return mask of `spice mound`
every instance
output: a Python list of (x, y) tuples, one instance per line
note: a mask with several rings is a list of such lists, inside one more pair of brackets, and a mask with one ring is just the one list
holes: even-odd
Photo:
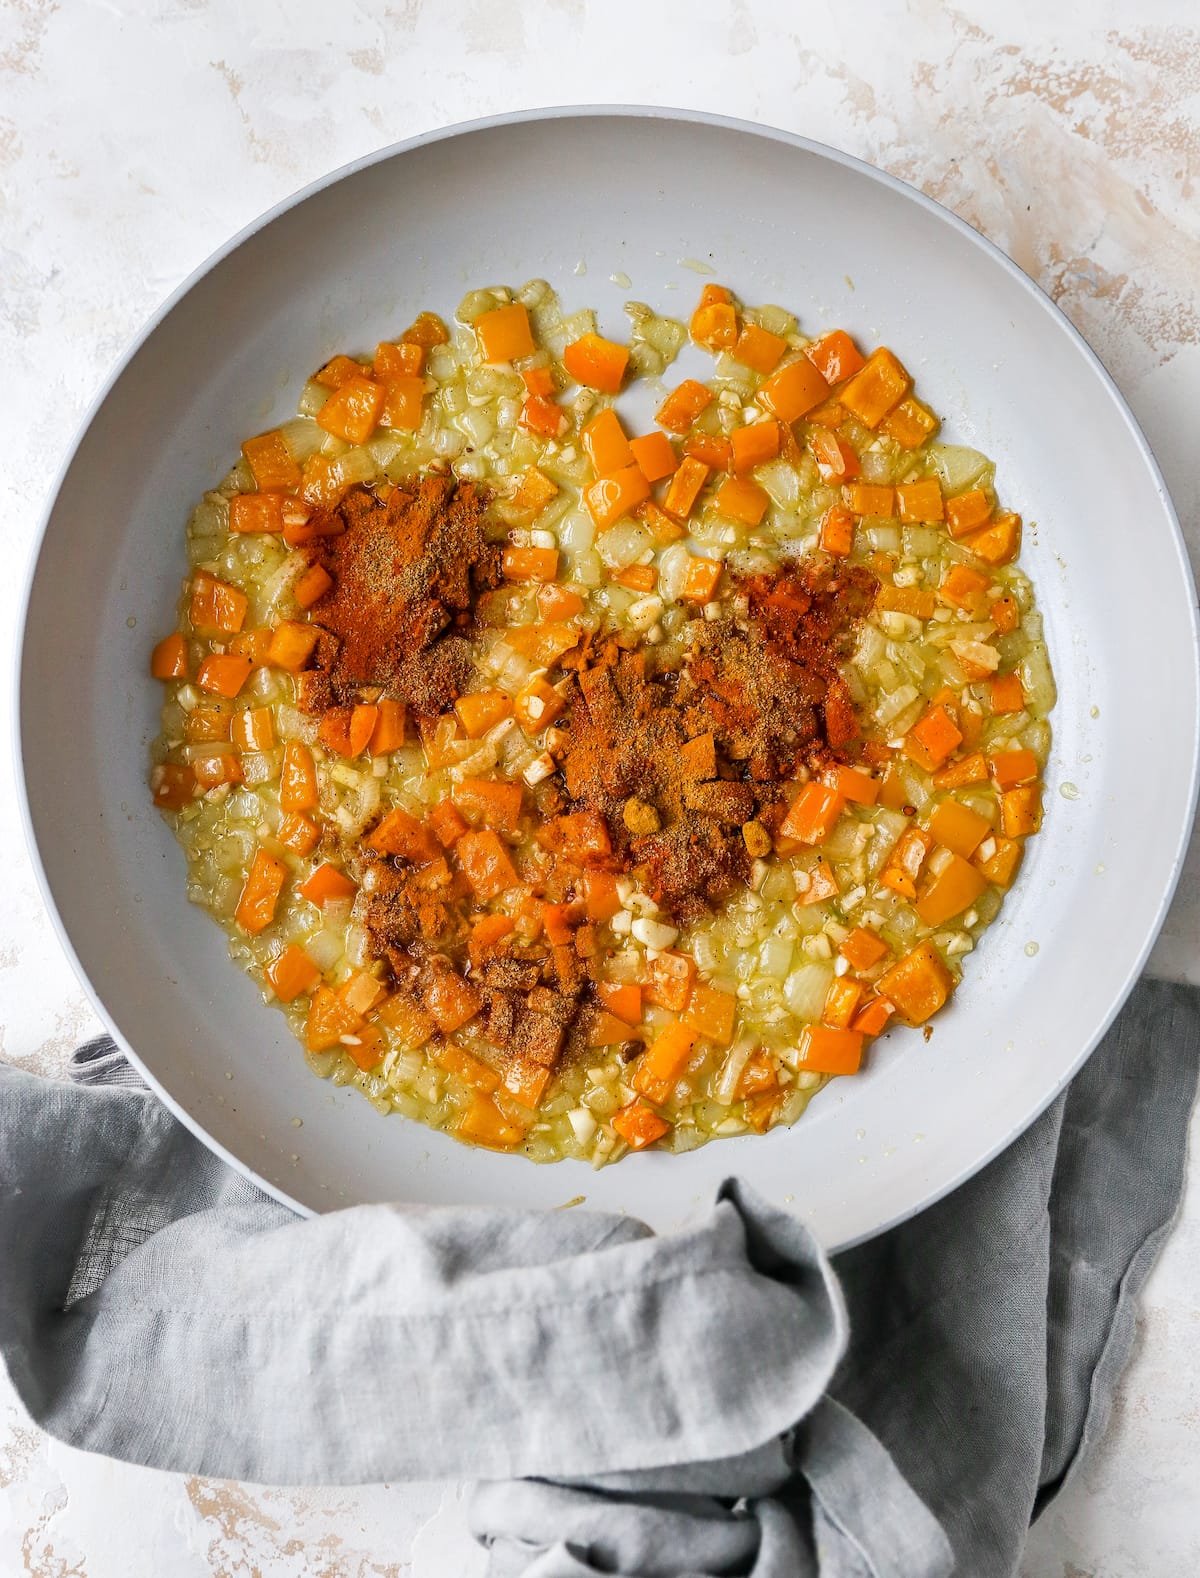
[(321, 701), (359, 701), (368, 692), (398, 691), (417, 716), (433, 717), (451, 706), (466, 682), (472, 659), (465, 637), (473, 627), (476, 598), (500, 583), (501, 547), (487, 536), (486, 497), (480, 488), (446, 475), (408, 478), (382, 498), (362, 487), (353, 489), (339, 504), (317, 513), (307, 525), (314, 539), (307, 555), (330, 579), (330, 588), (313, 607), (314, 621), (321, 631), (314, 667), (303, 688), (309, 707), (319, 711)]

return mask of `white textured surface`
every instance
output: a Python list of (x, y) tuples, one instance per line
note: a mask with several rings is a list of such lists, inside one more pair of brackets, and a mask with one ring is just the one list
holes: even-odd
[[(1200, 473), (1194, 435), (1200, 392), (1200, 34), (1186, 0), (1065, 8), (1053, 24), (1040, 0), (787, 5), (719, 0), (651, 6), (626, 0), (442, 0), (331, 6), (327, 0), (0, 0), (0, 410), (8, 436), (0, 481), (4, 539), (16, 546), (0, 584), (0, 623), (12, 630), (19, 577), (47, 486), (75, 424), (119, 351), (157, 302), (226, 236), (293, 188), (350, 158), (431, 125), (541, 102), (629, 101), (692, 104), (780, 124), (859, 154), (924, 188), (990, 235), (1055, 296), (1112, 369), (1154, 444), (1200, 565)], [(459, 1492), (442, 1487), (267, 1491), (155, 1474), (72, 1452), (33, 1433), (0, 1389), (0, 1571), (54, 1578), (157, 1578), (157, 1574), (439, 1578), (474, 1566), (462, 1534)], [(1146, 1292), (1136, 1354), (1105, 1441), (1030, 1541), (1024, 1578), (1151, 1578), (1199, 1570), (1200, 1209), (1194, 1182), (1181, 1224)], [(43, 915), (14, 814), (6, 760), (0, 775), (0, 856), (7, 879), (0, 923), (0, 1057), (51, 1074), (93, 1021)], [(1155, 961), (1162, 971), (1200, 980), (1200, 865), (1195, 856)]]

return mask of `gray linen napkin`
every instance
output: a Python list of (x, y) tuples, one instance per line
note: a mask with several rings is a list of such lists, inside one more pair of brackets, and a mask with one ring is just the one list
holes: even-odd
[(497, 1578), (580, 1578), (601, 1573), (657, 1578), (742, 1574), (760, 1578), (999, 1578), (1014, 1571), (1030, 1518), (1060, 1486), (1102, 1425), (1133, 1333), (1133, 1302), (1177, 1210), (1200, 1047), (1200, 993), (1145, 980), (1084, 1072), (1025, 1135), (971, 1182), (909, 1223), (828, 1262), (803, 1225), (731, 1181), (706, 1219), (687, 1231), (657, 1238), (637, 1221), (582, 1211), (542, 1213), (373, 1206), (301, 1221), (224, 1166), (171, 1118), (105, 1040), (79, 1050), (73, 1086), (0, 1069), (0, 1351), (25, 1408), (41, 1427), (76, 1446), (163, 1468), (275, 1483), (343, 1483), (443, 1476), (480, 1479), (470, 1518)]

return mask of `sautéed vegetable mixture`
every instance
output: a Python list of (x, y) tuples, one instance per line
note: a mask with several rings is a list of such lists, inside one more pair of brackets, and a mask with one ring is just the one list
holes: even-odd
[[(232, 955), (287, 1016), (314, 1071), (462, 1140), (547, 1161), (576, 1156), (600, 1165), (646, 1147), (685, 1152), (709, 1139), (792, 1123), (830, 1077), (852, 1075), (892, 1022), (922, 1027), (948, 999), (1038, 829), (1054, 687), (1030, 582), (1017, 565), (1022, 522), (997, 499), (992, 464), (979, 452), (937, 442), (938, 420), (887, 347), (866, 351), (840, 329), (809, 337), (783, 308), (742, 306), (726, 288), (706, 284), (688, 327), (631, 302), (623, 344), (600, 335), (591, 311), (566, 315), (546, 282), (470, 292), (451, 327), (429, 312), (368, 357), (334, 356), (303, 388), (299, 417), (246, 440), (235, 468), (194, 510), (178, 625), (152, 652), (166, 694), (150, 785), (188, 858), (188, 893), (228, 931)], [(634, 433), (618, 398), (638, 382), (657, 392), (652, 430)], [(708, 377), (663, 381), (688, 334), (709, 359)]]

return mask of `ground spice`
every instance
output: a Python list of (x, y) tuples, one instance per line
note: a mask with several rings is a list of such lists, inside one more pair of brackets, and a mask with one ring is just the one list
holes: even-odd
[(360, 699), (364, 688), (401, 697), (418, 717), (434, 718), (451, 706), (467, 682), (474, 659), (470, 641), (477, 598), (499, 584), (502, 546), (490, 539), (486, 492), (448, 476), (429, 475), (400, 482), (384, 500), (362, 487), (351, 489), (339, 504), (309, 523), (319, 533), (306, 553), (332, 576), (332, 586), (312, 607), (312, 618), (324, 633), (303, 689), (306, 709), (320, 713), (330, 705)]
[[(359, 849), (362, 890), (360, 912), (374, 955), (388, 963), (397, 995), (424, 1024), (450, 1027), (459, 1015), (489, 1042), (503, 1070), (551, 1069), (585, 1049), (599, 1004), (592, 986), (600, 961), (594, 926), (583, 924), (586, 867), (632, 873), (672, 919), (688, 924), (725, 900), (748, 878), (751, 859), (766, 851), (787, 807), (784, 785), (800, 771), (855, 752), (859, 729), (841, 671), (856, 623), (871, 607), (877, 584), (866, 571), (813, 562), (736, 580), (731, 613), (714, 621), (694, 620), (684, 661), (667, 667), (630, 632), (589, 634), (559, 660), (563, 712), (546, 738), (557, 770), (534, 789), (542, 852), (525, 860), (525, 876), (534, 896), (514, 919), (484, 915), (462, 875), (431, 841), (417, 835), (404, 854)], [(485, 493), (447, 476), (426, 476), (401, 482), (383, 499), (360, 487), (312, 522), (319, 533), (307, 553), (330, 574), (332, 585), (311, 611), (322, 637), (302, 687), (303, 704), (333, 721), (351, 702), (395, 694), (426, 724), (447, 713), (472, 676), (479, 601), (500, 583), (500, 544), (492, 540)], [(552, 933), (538, 918), (546, 902), (563, 915)]]
[(604, 815), (618, 869), (635, 870), (663, 909), (686, 924), (721, 902), (747, 877), (751, 851), (761, 850), (767, 824), (778, 820), (785, 780), (847, 754), (860, 732), (841, 670), (856, 623), (872, 606), (876, 582), (866, 571), (814, 564), (742, 579), (736, 588), (745, 615), (695, 623), (690, 651), (680, 669), (648, 673), (645, 652), (624, 650), (619, 639), (585, 643), (563, 661), (571, 676), (568, 713), (561, 722), (558, 749), (569, 812), (584, 808)]

